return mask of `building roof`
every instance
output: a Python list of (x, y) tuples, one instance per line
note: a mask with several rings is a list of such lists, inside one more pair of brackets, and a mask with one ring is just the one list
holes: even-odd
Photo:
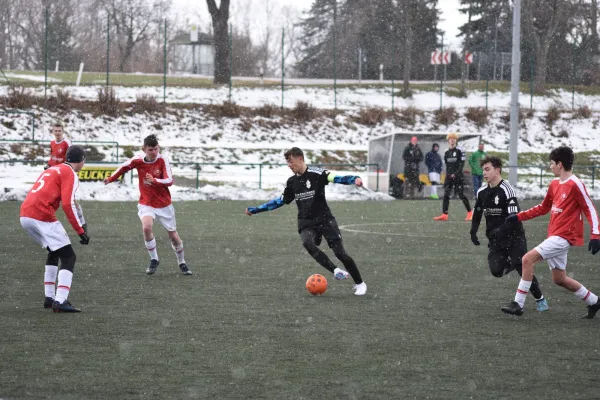
[(198, 41), (194, 42), (190, 41), (190, 32), (185, 32), (187, 33), (182, 33), (176, 36), (170, 43), (176, 45), (196, 45), (200, 44), (209, 45), (213, 45), (214, 41), (213, 36), (202, 32), (198, 32)]

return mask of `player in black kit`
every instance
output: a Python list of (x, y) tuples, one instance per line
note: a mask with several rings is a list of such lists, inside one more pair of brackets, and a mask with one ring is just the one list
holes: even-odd
[[(527, 252), (525, 233), (522, 223), (506, 224), (505, 220), (508, 215), (518, 213), (520, 209), (513, 187), (501, 177), (502, 162), (498, 157), (487, 156), (479, 160), (483, 170), (483, 177), (485, 182), (478, 191), (470, 234), (473, 245), (480, 245), (477, 233), (483, 215), (485, 215), (486, 223), (486, 235), (489, 240), (488, 249), (488, 263), (490, 271), (494, 277), (501, 277), (514, 270), (522, 275), (522, 258)], [(535, 275), (530, 290), (536, 301), (537, 310), (541, 312), (549, 309)]]
[(444, 154), (444, 161), (446, 165), (446, 176), (444, 182), (443, 213), (439, 216), (433, 219), (437, 221), (447, 221), (449, 208), (450, 197), (453, 187), (456, 194), (462, 200), (467, 212), (465, 221), (471, 221), (473, 213), (468, 200), (464, 194), (464, 178), (463, 169), (466, 156), (465, 152), (457, 146), (458, 135), (455, 133), (449, 133), (447, 137), (449, 145), (449, 149)]
[[(288, 179), (286, 187), (281, 196), (260, 206), (246, 208), (245, 213), (250, 216), (259, 213), (276, 209), (295, 200), (298, 208), (298, 229), (303, 245), (312, 257), (322, 266), (334, 274), (336, 280), (347, 279), (348, 274), (353, 278), (354, 282), (355, 295), (365, 295), (367, 288), (354, 261), (348, 254), (343, 246), (342, 237), (336, 221), (329, 208), (325, 196), (325, 186), (331, 182), (340, 184), (362, 186), (362, 179), (357, 176), (337, 176), (323, 169), (306, 166), (303, 151), (296, 146), (284, 153), (288, 166), (294, 174)], [(337, 258), (343, 263), (348, 272), (336, 267), (326, 254), (318, 248), (324, 236)]]

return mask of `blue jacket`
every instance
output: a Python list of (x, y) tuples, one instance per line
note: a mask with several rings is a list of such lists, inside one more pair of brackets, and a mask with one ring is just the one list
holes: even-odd
[(432, 150), (426, 154), (425, 161), (425, 163), (428, 169), (428, 173), (433, 172), (439, 173), (441, 174), (443, 167), (443, 165), (441, 157), (438, 152), (436, 152)]

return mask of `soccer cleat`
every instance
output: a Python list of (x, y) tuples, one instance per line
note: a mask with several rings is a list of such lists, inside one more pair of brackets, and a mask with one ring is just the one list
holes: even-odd
[(589, 319), (593, 319), (598, 311), (600, 310), (600, 299), (593, 305), (591, 305), (587, 306), (588, 311), (587, 313), (583, 318)]
[(469, 211), (468, 213), (467, 211), (467, 214), (465, 218), (465, 221), (472, 221), (473, 213), (473, 211)]
[(544, 312), (549, 310), (549, 307), (545, 298), (541, 298), (543, 299), (536, 300), (536, 308), (538, 312)]
[(343, 280), (348, 279), (349, 273), (339, 268), (335, 268), (334, 273), (334, 279), (337, 280)]
[(448, 214), (441, 214), (440, 216), (432, 218), (436, 221), (448, 221)]
[(54, 299), (50, 297), (45, 297), (44, 302), (44, 308), (47, 309), (52, 308), (54, 301)]
[(180, 265), (179, 263), (179, 267), (183, 275), (192, 275), (192, 271), (189, 268), (185, 263), (181, 263)]
[(508, 305), (500, 308), (503, 312), (508, 314), (520, 316), (523, 315), (523, 308), (515, 301), (513, 301)]
[(159, 260), (153, 259), (152, 260), (151, 258), (150, 263), (146, 271), (147, 274), (150, 275), (154, 274), (156, 271), (159, 265)]
[(62, 312), (69, 313), (74, 313), (81, 312), (81, 310), (71, 305), (69, 301), (65, 300), (62, 304), (56, 301), (54, 301), (52, 306), (53, 312), (58, 313)]
[(430, 199), (438, 200), (439, 198), (440, 197), (436, 194), (434, 194), (430, 196)]
[(362, 283), (354, 285), (355, 293), (353, 293), (357, 296), (361, 296), (365, 295), (367, 290), (367, 286), (366, 283), (362, 282)]

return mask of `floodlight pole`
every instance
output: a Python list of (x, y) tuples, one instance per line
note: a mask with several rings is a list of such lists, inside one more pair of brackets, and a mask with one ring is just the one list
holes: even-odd
[(520, 50), (520, 34), (521, 0), (514, 0), (513, 13), (513, 31), (512, 62), (511, 85), (511, 101), (510, 124), (510, 140), (509, 169), (509, 180), (510, 184), (516, 187), (518, 179), (518, 145), (519, 133), (518, 129), (519, 117), (519, 95), (520, 73), (520, 61), (521, 57)]

